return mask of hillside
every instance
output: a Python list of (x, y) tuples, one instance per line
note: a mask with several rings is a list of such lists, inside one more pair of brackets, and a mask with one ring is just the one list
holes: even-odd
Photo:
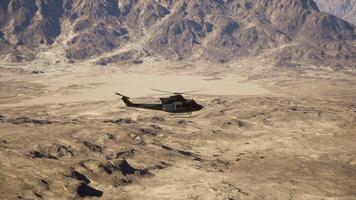
[(94, 59), (97, 64), (104, 64), (122, 62), (142, 63), (142, 58), (150, 56), (166, 59), (187, 60), (206, 59), (215, 62), (225, 62), (248, 56), (266, 55), (280, 65), (290, 62), (303, 62), (321, 65), (325, 64), (332, 65), (352, 66), (356, 58), (355, 35), (355, 27), (336, 17), (319, 11), (317, 6), (313, 0), (245, 0), (241, 1), (213, 0), (193, 0), (189, 1), (169, 0), (104, 0), (100, 1), (92, 0), (2, 0), (0, 4), (0, 52), (4, 60), (14, 61), (32, 60), (36, 58), (36, 53), (55, 47), (63, 50), (63, 55), (69, 60), (83, 60)]
[(356, 1), (352, 0), (316, 0), (317, 3), (320, 10), (327, 12), (342, 18), (348, 21), (353, 24), (356, 24)]

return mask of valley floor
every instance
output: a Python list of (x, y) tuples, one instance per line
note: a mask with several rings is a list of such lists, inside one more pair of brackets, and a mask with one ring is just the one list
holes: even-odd
[[(213, 81), (227, 73), (241, 74), (249, 79), (239, 81), (263, 88), (265, 92), (246, 95), (226, 95), (200, 94), (192, 97), (205, 106), (204, 110), (189, 116), (175, 115), (159, 112), (126, 108), (121, 101), (114, 99), (71, 101), (34, 104), (33, 99), (56, 95), (59, 99), (66, 95), (74, 95), (100, 86), (100, 81), (93, 85), (73, 84), (69, 87), (54, 87), (52, 80), (75, 75), (90, 77), (98, 71), (69, 69), (39, 72), (28, 68), (0, 67), (0, 199), (79, 199), (86, 195), (102, 195), (100, 199), (182, 199), (194, 200), (219, 199), (223, 200), (252, 199), (262, 200), (287, 199), (334, 199), (351, 200), (356, 198), (356, 75), (352, 72), (341, 72), (326, 70), (312, 70), (259, 67), (249, 68), (245, 62), (237, 65), (225, 66), (228, 70), (221, 74), (212, 73), (204, 74), (201, 69), (188, 66), (190, 73), (208, 76)], [(153, 101), (155, 97), (141, 97), (139, 101)], [(132, 68), (132, 72), (140, 73), (141, 69)], [(182, 72), (182, 67), (177, 67), (176, 72)]]

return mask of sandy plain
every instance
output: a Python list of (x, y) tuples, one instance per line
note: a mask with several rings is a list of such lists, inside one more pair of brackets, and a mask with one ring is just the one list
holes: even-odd
[[(205, 63), (182, 63), (146, 62), (142, 65), (118, 66), (97, 66), (86, 63), (69, 64), (63, 63), (34, 63), (19, 65), (0, 63), (0, 199), (79, 199), (83, 198), (114, 199), (186, 199), (192, 200), (209, 199), (229, 200), (252, 199), (268, 200), (281, 199), (333, 199), (351, 200), (356, 198), (356, 80), (354, 71), (339, 71), (326, 68), (299, 67), (295, 68), (273, 67), (265, 63), (247, 60), (221, 65)], [(112, 93), (122, 90), (141, 102), (157, 100), (157, 96), (147, 96), (151, 87), (167, 90), (185, 90), (206, 89), (190, 97), (206, 107), (192, 116), (176, 115), (160, 112), (128, 108)], [(143, 82), (150, 81), (145, 85), (120, 84), (120, 80), (131, 81), (138, 78)], [(144, 79), (151, 76), (159, 83), (153, 83), (152, 78)], [(96, 189), (92, 191), (88, 187)]]

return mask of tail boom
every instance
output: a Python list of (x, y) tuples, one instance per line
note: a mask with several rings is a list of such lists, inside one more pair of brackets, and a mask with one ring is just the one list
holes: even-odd
[(133, 103), (128, 99), (130, 98), (119, 93), (116, 93), (116, 95), (121, 96), (122, 101), (126, 104), (125, 105), (129, 107), (133, 107), (145, 109), (158, 110), (162, 110), (162, 105), (160, 104), (141, 104)]

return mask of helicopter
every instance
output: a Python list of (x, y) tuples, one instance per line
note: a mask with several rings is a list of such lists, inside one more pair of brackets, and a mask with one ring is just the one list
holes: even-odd
[(124, 102), (126, 106), (131, 107), (146, 109), (164, 111), (164, 112), (173, 113), (190, 113), (203, 109), (203, 106), (198, 104), (192, 99), (186, 99), (181, 95), (201, 91), (199, 90), (195, 91), (183, 92), (171, 92), (154, 89), (151, 90), (155, 91), (169, 94), (173, 94), (172, 96), (159, 98), (161, 102), (160, 104), (146, 104), (134, 103), (130, 101), (128, 97), (119, 93), (115, 93), (116, 95), (121, 96), (122, 101)]

